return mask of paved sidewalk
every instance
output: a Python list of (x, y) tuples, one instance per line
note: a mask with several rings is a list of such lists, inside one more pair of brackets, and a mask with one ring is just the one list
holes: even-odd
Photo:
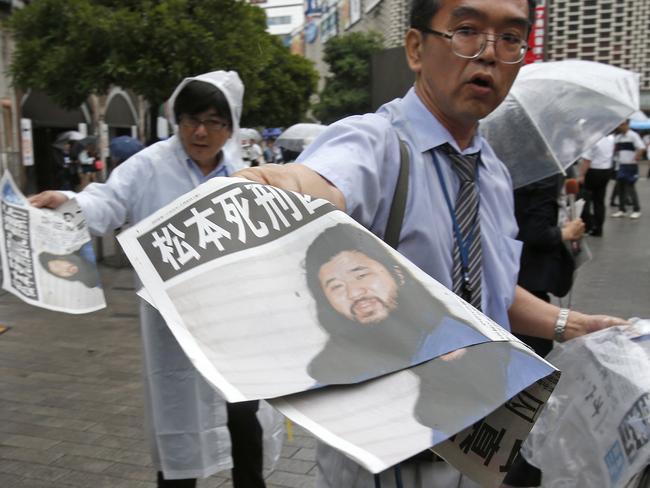
[[(12, 328), (0, 336), (0, 488), (86, 487), (91, 488), (155, 488), (155, 482), (143, 429), (139, 324), (131, 270), (102, 267), (101, 272), (109, 305), (107, 309), (89, 315), (75, 316), (29, 307), (5, 291), (0, 297), (0, 323)], [(314, 439), (295, 425), (293, 439), (285, 443), (280, 461), (267, 478), (268, 488), (309, 487), (314, 485)], [(221, 473), (198, 483), (201, 488), (230, 488), (229, 473)]]
[[(140, 376), (140, 342), (131, 270), (102, 267), (109, 308), (93, 314), (77, 316), (51, 312), (28, 306), (9, 294), (0, 291), (0, 325), (8, 325), (12, 328), (0, 336), (0, 488), (66, 488), (70, 487), (109, 488), (154, 488), (155, 483), (142, 426), (142, 396)], [(639, 181), (638, 188), (645, 213), (638, 221), (608, 218), (602, 238), (587, 238), (595, 257), (579, 271), (572, 298), (574, 308), (586, 311), (650, 317), (647, 296), (650, 289), (650, 181)], [(293, 440), (286, 442), (280, 462), (267, 479), (269, 488), (314, 487), (314, 438), (296, 426)], [(200, 488), (232, 486), (225, 473), (200, 482)]]

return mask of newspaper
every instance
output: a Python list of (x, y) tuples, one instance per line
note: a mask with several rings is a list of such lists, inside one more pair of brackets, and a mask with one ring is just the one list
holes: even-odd
[(93, 312), (106, 306), (91, 240), (82, 212), (74, 200), (70, 200), (56, 210), (33, 208), (16, 186), (9, 172), (5, 172), (0, 182), (1, 219), (0, 232), (0, 251), (2, 262), (3, 288), (30, 304), (52, 310), (76, 314)]
[(541, 468), (543, 473), (543, 488), (558, 488), (566, 486), (565, 480), (572, 479), (572, 486), (597, 486), (603, 488), (622, 488), (628, 486), (650, 461), (650, 335), (650, 320), (640, 320), (628, 327), (621, 326), (603, 330), (559, 345), (549, 354), (548, 359), (565, 372), (546, 410), (533, 430), (522, 451), (529, 462)]
[[(510, 398), (529, 394), (536, 409), (541, 409), (552, 389), (556, 369), (532, 353), (515, 338), (326, 201), (235, 178), (214, 178), (117, 236), (145, 288), (139, 293), (148, 303), (158, 309), (193, 364), (231, 402), (258, 399), (274, 399), (274, 406), (330, 444), (352, 456), (371, 471), (381, 470), (433, 445), (440, 445), (445, 457), (469, 470), (468, 453), (479, 450), (487, 432), (476, 423), (491, 414), (498, 429), (496, 443), (503, 446), (486, 467), (494, 480), (504, 475), (492, 469), (497, 461), (504, 465), (517, 440), (522, 441), (536, 415), (520, 428), (512, 415), (497, 414)], [(468, 427), (480, 429), (477, 444), (457, 442), (469, 452), (458, 458), (457, 448), (445, 450), (444, 442)], [(349, 405), (359, 426), (349, 430), (340, 415), (341, 405)], [(363, 426), (371, 419), (388, 430)], [(399, 433), (400, 443), (392, 440), (389, 429)], [(475, 477), (487, 477), (477, 464)], [(538, 393), (540, 380), (551, 386)], [(383, 408), (369, 415), (374, 404)]]
[[(499, 486), (557, 382), (559, 375), (552, 366), (539, 360), (529, 349), (518, 343), (493, 342), (472, 346), (409, 369), (358, 385), (329, 387), (272, 400), (271, 405), (330, 445), (337, 448), (373, 473), (382, 471), (432, 446), (436, 453), (483, 486)], [(341, 484), (330, 480), (331, 487)], [(531, 375), (536, 381), (530, 384)]]

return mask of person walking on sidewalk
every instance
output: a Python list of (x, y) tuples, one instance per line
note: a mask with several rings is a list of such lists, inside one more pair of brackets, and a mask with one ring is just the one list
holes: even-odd
[(605, 204), (606, 190), (612, 174), (615, 143), (614, 135), (610, 134), (602, 139), (582, 156), (583, 160), (580, 170), (579, 182), (587, 191), (588, 196), (583, 213), (583, 219), (591, 236), (602, 237), (602, 230), (605, 217)]
[[(173, 93), (170, 100), (179, 129), (178, 135), (149, 146), (114, 169), (106, 183), (92, 183), (79, 194), (48, 191), (31, 197), (30, 202), (37, 207), (56, 208), (70, 198), (75, 198), (83, 212), (91, 232), (100, 236), (128, 221), (135, 224), (212, 177), (226, 176), (244, 167), (240, 154), (238, 134), (244, 87), (236, 71), (216, 71), (183, 80)], [(190, 488), (196, 486), (196, 478), (203, 478), (233, 466), (233, 486), (237, 488), (263, 488), (265, 484), (262, 475), (262, 431), (256, 416), (258, 402), (227, 403), (193, 366), (157, 310), (141, 300), (140, 309), (144, 358), (144, 375), (146, 414), (153, 461), (158, 471), (158, 487)]]
[(635, 186), (638, 179), (639, 172), (638, 163), (642, 158), (646, 148), (640, 136), (629, 128), (629, 120), (626, 120), (618, 126), (615, 132), (615, 144), (614, 157), (618, 164), (617, 180), (621, 189), (619, 197), (619, 210), (611, 215), (615, 218), (626, 217), (626, 205), (628, 197), (632, 199), (633, 212), (628, 216), (632, 219), (638, 219), (641, 215), (641, 210), (638, 197)]

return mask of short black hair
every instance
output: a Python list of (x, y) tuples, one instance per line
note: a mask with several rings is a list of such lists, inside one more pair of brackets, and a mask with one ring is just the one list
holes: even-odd
[[(412, 0), (410, 15), (410, 27), (415, 29), (429, 27), (430, 22), (440, 8), (443, 0)], [(531, 28), (535, 21), (535, 11), (537, 4), (537, 0), (528, 0), (529, 14), (529, 21), (530, 26)]]
[(230, 127), (232, 127), (232, 117), (229, 103), (222, 91), (217, 87), (211, 83), (197, 80), (192, 80), (184, 86), (175, 99), (173, 109), (176, 121), (179, 121), (182, 115), (195, 115), (210, 109), (215, 109), (218, 115), (226, 120)]
[(384, 244), (376, 237), (350, 224), (338, 224), (327, 229), (317, 236), (308, 248), (305, 257), (305, 268), (308, 287), (318, 304), (329, 303), (322, 288), (319, 277), (320, 267), (344, 251), (357, 252), (363, 254), (384, 266), (399, 283), (400, 276), (395, 269), (399, 264)]

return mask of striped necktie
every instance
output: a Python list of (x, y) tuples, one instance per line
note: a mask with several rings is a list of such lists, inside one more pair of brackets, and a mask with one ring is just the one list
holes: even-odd
[[(455, 216), (463, 246), (461, 250), (458, 236), (456, 236), (453, 254), (452, 283), (454, 292), (479, 310), (481, 310), (481, 241), (478, 188), (475, 182), (478, 162), (481, 153), (466, 155), (459, 154), (449, 143), (439, 147), (452, 162), (452, 167), (459, 178), (460, 185), (455, 204)], [(463, 264), (462, 252), (468, 257)]]

